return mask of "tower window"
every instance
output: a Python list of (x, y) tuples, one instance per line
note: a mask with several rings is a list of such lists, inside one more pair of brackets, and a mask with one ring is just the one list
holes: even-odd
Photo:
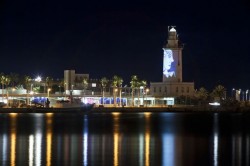
[(184, 87), (182, 87), (181, 90), (182, 93), (184, 93)]

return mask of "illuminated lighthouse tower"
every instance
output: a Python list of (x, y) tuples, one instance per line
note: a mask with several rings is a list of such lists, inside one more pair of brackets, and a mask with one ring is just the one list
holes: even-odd
[[(183, 82), (182, 77), (182, 53), (183, 47), (180, 43), (178, 39), (178, 36), (175, 27), (174, 28), (173, 26), (168, 28), (168, 35), (167, 44), (164, 46), (163, 51), (163, 69), (162, 74), (163, 78), (162, 82), (151, 82), (150, 85), (150, 93), (153, 97), (160, 98), (162, 97), (165, 104), (165, 99), (167, 104), (168, 106), (169, 100), (168, 102), (169, 97), (173, 97), (172, 98), (180, 96), (192, 96), (194, 93), (194, 82)], [(157, 101), (154, 102), (157, 103)]]
[(167, 43), (163, 49), (164, 53), (163, 54), (163, 82), (182, 82), (182, 49), (183, 49), (182, 45), (179, 44), (177, 33), (174, 27), (171, 27), (171, 29), (168, 28), (168, 38)]

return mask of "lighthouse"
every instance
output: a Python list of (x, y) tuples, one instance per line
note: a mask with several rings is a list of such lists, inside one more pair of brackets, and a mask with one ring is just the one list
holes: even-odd
[(183, 47), (180, 43), (178, 39), (178, 36), (175, 27), (171, 27), (169, 28), (168, 29), (168, 37), (166, 45), (163, 48), (163, 82), (182, 82), (182, 51)]
[[(182, 62), (182, 54), (183, 46), (179, 41), (177, 32), (174, 26), (170, 26), (169, 28), (168, 26), (168, 36), (166, 44), (163, 47), (163, 53), (162, 74), (162, 82), (151, 82), (150, 85), (150, 92), (153, 97), (159, 98), (163, 98), (164, 101), (168, 106), (169, 102), (173, 103), (173, 98), (180, 96), (193, 96), (194, 92), (194, 82), (183, 82), (182, 77), (182, 69), (183, 71)], [(172, 97), (171, 101), (168, 99)], [(159, 103), (163, 102), (159, 100)], [(154, 102), (157, 103), (157, 101)]]

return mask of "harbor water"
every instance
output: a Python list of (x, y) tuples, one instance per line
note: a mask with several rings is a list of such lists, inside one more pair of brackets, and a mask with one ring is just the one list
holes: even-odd
[(246, 113), (163, 113), (151, 112), (143, 113), (121, 113), (117, 112), (113, 113), (106, 113), (101, 113), (25, 113), (8, 113), (0, 114), (0, 166), (49, 166), (56, 165), (60, 166), (91, 165), (96, 166), (100, 165), (129, 166), (190, 166), (215, 166), (224, 165), (231, 166), (250, 165), (250, 116)]

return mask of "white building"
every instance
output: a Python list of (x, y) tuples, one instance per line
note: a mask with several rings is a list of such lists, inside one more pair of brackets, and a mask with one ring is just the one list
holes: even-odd
[(167, 43), (163, 49), (163, 81), (161, 82), (151, 82), (150, 85), (150, 94), (154, 97), (160, 97), (158, 98), (167, 97), (188, 96), (193, 96), (194, 92), (194, 82), (183, 82), (182, 79), (182, 51), (183, 47), (179, 42), (177, 33), (175, 28), (173, 27), (172, 27), (168, 29), (168, 38)]

